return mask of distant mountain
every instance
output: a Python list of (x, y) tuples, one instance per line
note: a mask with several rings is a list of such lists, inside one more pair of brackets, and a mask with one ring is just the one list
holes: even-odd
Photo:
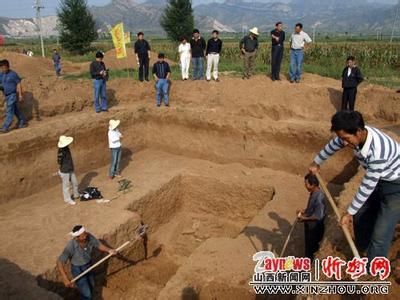
[[(387, 33), (391, 30), (397, 6), (391, 4), (379, 3), (362, 0), (227, 0), (218, 0), (209, 2), (213, 0), (200, 0), (206, 3), (194, 6), (195, 21), (196, 27), (203, 31), (209, 31), (213, 29), (228, 32), (241, 32), (256, 25), (263, 32), (269, 31), (278, 20), (283, 21), (290, 32), (295, 23), (302, 22), (305, 26), (305, 31), (311, 31), (310, 27), (317, 23), (319, 32), (329, 32), (376, 33), (377, 29)], [(111, 26), (119, 22), (124, 22), (125, 29), (135, 32), (143, 30), (151, 34), (158, 34), (163, 33), (160, 23), (160, 18), (168, 0), (113, 0), (110, 4), (103, 6), (94, 6), (90, 8), (95, 18), (100, 32), (107, 32)], [(34, 19), (15, 19), (0, 17), (0, 34), (14, 36), (30, 36), (38, 34)], [(56, 35), (56, 17), (45, 17), (43, 21), (43, 31), (45, 35)]]
[(392, 23), (394, 18), (393, 9), (393, 5), (370, 3), (365, 2), (365, 0), (353, 0), (349, 1), (339, 0), (322, 1), (320, 0), (294, 0), (290, 3), (274, 2), (262, 3), (264, 2), (246, 2), (239, 0), (227, 0), (223, 3), (217, 3), (204, 5), (200, 5), (195, 8), (195, 13), (199, 15), (206, 15), (210, 17), (215, 18), (239, 31), (250, 27), (257, 26), (263, 31), (271, 29), (276, 21), (282, 21), (291, 28), (296, 22), (302, 22), (307, 30), (316, 23), (320, 24), (317, 30), (325, 32), (333, 32), (337, 31), (342, 32), (366, 32), (381, 28)]
[[(125, 30), (131, 30), (135, 32), (140, 31), (145, 31), (151, 33), (159, 33), (163, 31), (160, 25), (160, 19), (167, 2), (166, 0), (148, 0), (142, 3), (138, 3), (132, 0), (113, 0), (109, 5), (98, 7), (92, 7), (91, 10), (101, 31), (108, 31), (109, 27), (118, 22), (123, 21)], [(235, 31), (231, 27), (220, 20), (206, 15), (201, 15), (195, 14), (195, 21), (196, 25), (203, 30), (208, 30), (217, 29), (221, 31), (227, 31), (231, 32)]]
[[(36, 36), (38, 33), (38, 28), (36, 24), (36, 19), (17, 19), (4, 17), (0, 17), (0, 34), (5, 35), (16, 37), (27, 37)], [(48, 36), (57, 35), (57, 16), (50, 16), (48, 17), (42, 17), (42, 31), (44, 36)]]

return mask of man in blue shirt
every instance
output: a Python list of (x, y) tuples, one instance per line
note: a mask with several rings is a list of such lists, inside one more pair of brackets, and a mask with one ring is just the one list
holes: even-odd
[(61, 57), (58, 52), (57, 49), (53, 49), (52, 59), (53, 61), (55, 71), (57, 76), (60, 76), (61, 74)]
[(157, 97), (156, 99), (158, 108), (159, 107), (161, 106), (161, 97), (163, 96), (165, 106), (169, 106), (169, 79), (171, 72), (169, 64), (164, 60), (166, 56), (162, 53), (158, 53), (158, 60), (153, 66), (153, 70), (152, 72), (155, 78), (156, 82)]
[(2, 60), (0, 63), (1, 72), (0, 75), (0, 88), (5, 96), (6, 106), (6, 117), (2, 126), (0, 133), (7, 133), (11, 124), (13, 120), (14, 115), (19, 119), (15, 129), (26, 127), (25, 119), (21, 112), (20, 112), (17, 104), (19, 98), (19, 101), (23, 101), (23, 92), (21, 83), (21, 79), (18, 74), (10, 69), (10, 65), (8, 60)]
[(326, 213), (326, 202), (324, 193), (320, 190), (319, 186), (319, 182), (315, 174), (307, 174), (305, 177), (305, 186), (310, 194), (308, 202), (307, 208), (303, 210), (297, 212), (298, 219), (304, 223), (305, 233), (305, 256), (313, 260), (314, 254), (319, 248), (319, 244), (323, 237), (324, 233), (324, 220)]
[[(73, 238), (68, 243), (57, 261), (57, 267), (63, 282), (66, 287), (72, 287), (73, 285), (69, 279), (65, 270), (64, 266), (69, 260), (71, 264), (71, 274), (75, 277), (84, 272), (92, 266), (92, 253), (94, 249), (97, 249), (108, 254), (116, 255), (117, 251), (104, 245), (92, 235), (86, 231), (86, 229), (81, 225), (76, 225), (70, 234)], [(80, 299), (84, 300), (88, 300), (92, 299), (95, 282), (94, 281), (94, 272), (88, 272), (87, 274), (76, 281), (76, 285), (80, 293)]]

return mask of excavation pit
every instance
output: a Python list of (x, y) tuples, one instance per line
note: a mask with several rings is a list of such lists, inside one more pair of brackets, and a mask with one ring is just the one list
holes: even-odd
[[(148, 260), (144, 259), (143, 243), (138, 242), (123, 252), (120, 259), (114, 258), (96, 271), (98, 295), (106, 299), (195, 299), (254, 299), (255, 295), (248, 285), (254, 266), (251, 256), (259, 250), (280, 251), (295, 216), (295, 210), (306, 206), (307, 194), (303, 185), (303, 177), (312, 158), (330, 137), (329, 120), (340, 102), (340, 82), (306, 73), (303, 83), (294, 87), (286, 81), (271, 83), (262, 76), (254, 77), (249, 90), (249, 81), (226, 77), (217, 85), (200, 82), (190, 83), (190, 91), (185, 83), (175, 82), (171, 91), (171, 107), (155, 108), (153, 89), (126, 79), (109, 81), (108, 89), (112, 100), (109, 114), (94, 114), (91, 105), (91, 81), (76, 82), (44, 77), (32, 80), (27, 72), (25, 89), (30, 91), (27, 109), (35, 109), (35, 101), (39, 100), (38, 119), (32, 118), (28, 128), (12, 132), (0, 138), (0, 263), (9, 276), (3, 276), (0, 298), (12, 295), (24, 299), (76, 299), (76, 292), (63, 289), (55, 268), (55, 262), (69, 238), (67, 234), (75, 224), (84, 223), (93, 234), (115, 247), (133, 238), (135, 229), (141, 220), (149, 225)], [(60, 134), (72, 135), (75, 139), (71, 148), (80, 184), (99, 186), (106, 198), (118, 197), (109, 204), (81, 203), (72, 208), (63, 206), (59, 178), (50, 176), (57, 170), (56, 143)], [(399, 102), (390, 89), (366, 85), (359, 90), (358, 104), (369, 123), (395, 134), (399, 132), (394, 123), (398, 121)], [(121, 119), (120, 128), (125, 137), (123, 141), (123, 175), (134, 183), (132, 191), (123, 195), (118, 194), (116, 183), (107, 179), (108, 158), (107, 125), (110, 118)], [(323, 167), (323, 175), (327, 181), (338, 184), (336, 192), (345, 188), (344, 184), (357, 173), (357, 166), (350, 163), (351, 151), (344, 151)], [(297, 227), (288, 248), (288, 254), (302, 255), (302, 227)], [(329, 247), (324, 255), (331, 253)]]

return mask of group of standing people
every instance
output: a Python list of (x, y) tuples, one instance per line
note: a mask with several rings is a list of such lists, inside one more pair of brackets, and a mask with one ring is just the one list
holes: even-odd
[(221, 51), (222, 51), (222, 41), (219, 37), (219, 32), (213, 29), (211, 38), (206, 42), (204, 38), (201, 35), (198, 29), (194, 29), (192, 37), (189, 42), (187, 37), (182, 37), (181, 42), (178, 48), (182, 75), (182, 80), (188, 80), (189, 76), (190, 62), (192, 62), (193, 68), (193, 80), (204, 80), (204, 58), (206, 57), (207, 61), (206, 76), (206, 80), (209, 82), (212, 78), (217, 82), (219, 82), (219, 76), (218, 69)]
[[(194, 29), (190, 40), (186, 37), (182, 37), (178, 49), (179, 54), (182, 80), (185, 81), (189, 79), (190, 63), (193, 69), (192, 80), (204, 80), (204, 64), (206, 57), (207, 66), (205, 74), (208, 82), (212, 79), (219, 83), (219, 65), (223, 43), (217, 30), (213, 30), (210, 39), (206, 42), (198, 29)], [(296, 23), (295, 29), (290, 38), (290, 65), (289, 78), (291, 83), (300, 83), (306, 44), (313, 42), (308, 34), (304, 32), (302, 23)], [(90, 72), (94, 88), (94, 106), (97, 113), (108, 111), (108, 106), (106, 88), (106, 83), (108, 79), (108, 71), (103, 61), (104, 56), (103, 52), (98, 52), (95, 59), (90, 66)], [(357, 87), (363, 80), (361, 72), (355, 65), (355, 58), (351, 56), (347, 60), (347, 64), (342, 76), (343, 95), (342, 100), (342, 109), (354, 110), (357, 92)], [(165, 60), (165, 53), (159, 53), (157, 62), (153, 65), (152, 72), (156, 81), (156, 104), (160, 107), (163, 98), (165, 106), (169, 106), (169, 96), (171, 68)], [(282, 22), (277, 22), (270, 34), (271, 40), (271, 81), (280, 81), (281, 64), (283, 59), (286, 36)], [(255, 61), (259, 45), (259, 36), (258, 27), (250, 29), (249, 34), (243, 37), (239, 44), (244, 63), (242, 79), (249, 79), (253, 74)], [(144, 32), (138, 32), (133, 48), (138, 66), (139, 82), (149, 82), (151, 51), (150, 43), (144, 37)], [(61, 57), (55, 48), (52, 56), (55, 72), (58, 77), (61, 73)]]
[[(302, 30), (303, 26), (301, 23), (296, 23), (295, 29), (290, 38), (290, 68), (289, 75), (291, 83), (300, 83), (302, 72), (302, 67), (304, 59), (304, 52), (306, 44), (311, 43), (312, 41), (308, 34)], [(271, 81), (280, 81), (280, 73), (284, 50), (284, 43), (286, 38), (286, 34), (283, 30), (283, 23), (278, 21), (275, 25), (275, 29), (271, 31), (270, 35), (271, 39)], [(258, 39), (259, 35), (258, 28), (254, 26), (249, 32), (240, 42), (239, 46), (244, 59), (243, 75), (242, 79), (249, 79), (254, 71), (254, 65), (259, 45)]]

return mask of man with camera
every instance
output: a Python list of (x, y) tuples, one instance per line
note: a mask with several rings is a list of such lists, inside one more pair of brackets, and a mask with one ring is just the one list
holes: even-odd
[[(94, 104), (96, 113), (104, 112), (108, 112), (108, 106), (106, 92), (106, 82), (108, 79), (108, 71), (103, 61), (104, 56), (102, 52), (96, 52), (96, 60), (93, 61), (90, 66), (90, 73), (93, 80), (94, 92)], [(101, 103), (99, 102), (101, 98)]]
[(23, 92), (21, 83), (21, 79), (18, 74), (10, 69), (10, 65), (8, 60), (1, 60), (0, 63), (1, 72), (0, 75), (0, 89), (5, 96), (6, 108), (6, 117), (2, 126), (0, 133), (7, 133), (15, 115), (18, 119), (18, 123), (16, 124), (15, 129), (26, 127), (26, 122), (24, 117), (20, 111), (18, 107), (18, 100), (23, 102)]

